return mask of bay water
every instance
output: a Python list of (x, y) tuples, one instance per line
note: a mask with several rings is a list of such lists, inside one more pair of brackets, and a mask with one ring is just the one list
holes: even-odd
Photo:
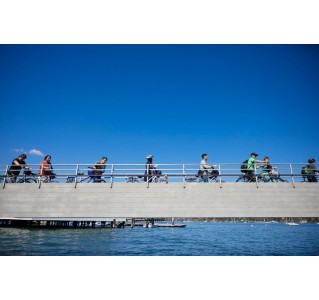
[(99, 228), (91, 229), (76, 229), (70, 228), (66, 229), (10, 228), (4, 227), (0, 229), (0, 256), (7, 256), (89, 256), (319, 256), (319, 224), (302, 224), (298, 226), (290, 226), (280, 223), (224, 223), (202, 222), (185, 222), (186, 228), (146, 228), (140, 227), (120, 229)]

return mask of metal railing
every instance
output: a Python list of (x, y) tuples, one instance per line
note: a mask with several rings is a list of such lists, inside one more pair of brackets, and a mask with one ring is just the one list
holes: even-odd
[(150, 167), (155, 165), (135, 164), (115, 164), (99, 165), (106, 168), (100, 169), (92, 170), (92, 164), (54, 164), (52, 170), (55, 175), (38, 175), (40, 167), (39, 164), (29, 165), (32, 174), (24, 173), (22, 168), (19, 175), (13, 176), (10, 170), (10, 165), (0, 165), (0, 181), (4, 189), (6, 184), (15, 182), (24, 183), (34, 183), (38, 184), (40, 189), (42, 184), (46, 184), (52, 182), (74, 184), (75, 188), (78, 184), (87, 183), (110, 183), (111, 188), (117, 182), (137, 183), (141, 182), (145, 182), (148, 188), (151, 183), (157, 183), (180, 182), (185, 186), (189, 183), (210, 182), (217, 182), (221, 187), (224, 182), (235, 182), (239, 181), (248, 182), (254, 182), (257, 188), (260, 183), (269, 181), (282, 182), (286, 181), (291, 183), (294, 188), (295, 181), (308, 182), (308, 176), (314, 176), (317, 181), (318, 172), (314, 175), (304, 175), (300, 173), (305, 163), (273, 163), (271, 164), (276, 171), (273, 176), (263, 176), (262, 170), (258, 168), (263, 164), (255, 164), (253, 172), (248, 176), (247, 173), (242, 173), (240, 168), (242, 163), (214, 163), (214, 176), (210, 175), (212, 170), (207, 170), (208, 174), (203, 176), (198, 174), (199, 168), (199, 164), (156, 164), (156, 170)]

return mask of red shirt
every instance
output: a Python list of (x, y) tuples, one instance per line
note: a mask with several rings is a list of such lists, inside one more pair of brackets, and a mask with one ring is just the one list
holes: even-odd
[(47, 166), (49, 165), (47, 161), (43, 161), (40, 163), (40, 167), (39, 170), (38, 175), (46, 175), (44, 176), (50, 175), (50, 169), (47, 169), (41, 166)]

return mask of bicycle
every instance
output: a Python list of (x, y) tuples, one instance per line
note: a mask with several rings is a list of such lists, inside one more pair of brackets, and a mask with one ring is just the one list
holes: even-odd
[[(145, 174), (146, 175), (132, 176), (128, 176), (126, 179), (126, 183), (138, 183), (145, 182), (154, 183), (158, 183), (165, 182), (165, 180), (161, 179), (162, 172), (159, 170), (157, 170), (153, 169), (155, 170), (150, 170), (151, 173), (149, 175)], [(146, 180), (144, 179), (147, 178)]]
[(263, 173), (259, 175), (258, 176), (258, 181), (269, 182), (269, 181), (274, 182), (289, 182), (286, 180), (281, 178), (279, 173), (276, 167), (273, 167), (269, 172)]
[[(219, 171), (215, 170), (212, 170), (207, 176), (206, 174), (207, 178), (208, 181), (206, 181), (203, 179), (203, 175), (202, 172), (204, 171), (199, 170), (197, 175), (194, 176), (196, 177), (191, 177), (185, 178), (185, 181), (188, 182), (198, 182), (196, 183), (204, 182), (210, 182), (208, 183), (215, 182), (219, 182)], [(224, 182), (223, 180), (222, 182)]]
[[(93, 171), (88, 171), (88, 176), (85, 176), (83, 172), (77, 174), (77, 176), (68, 176), (66, 179), (66, 183), (74, 183), (76, 179), (78, 183), (84, 183), (82, 182), (89, 183), (93, 181), (95, 183), (99, 183), (101, 182), (106, 183), (106, 182), (100, 175), (96, 175)], [(104, 176), (104, 178), (108, 178), (109, 179), (111, 177)], [(89, 167), (89, 169), (94, 169), (91, 167)], [(79, 181), (78, 179), (79, 177)]]
[(38, 176), (37, 184), (38, 183), (41, 181), (43, 183), (59, 183), (59, 181), (55, 180), (54, 181), (55, 175), (45, 175), (43, 176)]
[(30, 170), (25, 170), (21, 178), (17, 180), (16, 179), (18, 176), (13, 175), (11, 172), (8, 172), (7, 175), (2, 176), (2, 183), (4, 179), (6, 183), (37, 183), (36, 174), (31, 172)]
[(236, 182), (256, 182), (256, 178), (255, 174), (250, 172), (246, 172), (247, 173), (243, 173), (243, 175), (240, 175), (238, 179), (237, 178)]
[(139, 183), (143, 181), (144, 181), (144, 176), (129, 176), (127, 177), (126, 178), (126, 183)]

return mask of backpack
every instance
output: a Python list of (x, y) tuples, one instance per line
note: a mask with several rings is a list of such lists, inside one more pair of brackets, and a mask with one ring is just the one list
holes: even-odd
[(305, 165), (307, 166), (302, 167), (301, 174), (304, 175), (308, 175), (312, 173), (313, 172), (309, 169), (309, 165)]
[(247, 173), (248, 169), (247, 171), (248, 161), (249, 160), (245, 160), (242, 164), (240, 168), (242, 173)]
[(267, 173), (273, 177), (277, 178), (281, 176), (280, 175), (277, 169), (273, 168), (268, 172), (270, 173)]

